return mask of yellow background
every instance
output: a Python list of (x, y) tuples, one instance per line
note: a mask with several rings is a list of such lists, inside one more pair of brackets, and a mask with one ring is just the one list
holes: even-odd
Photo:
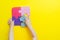
[[(33, 28), (35, 31), (37, 36), (37, 40), (60, 40), (60, 0), (0, 0), (0, 40), (8, 40), (8, 36), (9, 28), (8, 23), (8, 19), (12, 17), (11, 13), (12, 15), (11, 11), (12, 7), (26, 6), (29, 6), (31, 11), (30, 17), (32, 24)], [(14, 28), (14, 39), (17, 40), (30, 40), (28, 39), (32, 40), (31, 39), (29, 32), (27, 28), (15, 27)]]

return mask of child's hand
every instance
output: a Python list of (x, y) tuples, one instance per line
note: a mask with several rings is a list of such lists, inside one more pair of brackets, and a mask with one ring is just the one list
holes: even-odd
[(12, 26), (13, 28), (14, 24), (14, 20), (13, 22), (11, 18), (8, 22), (9, 26)]
[(30, 19), (27, 17), (26, 16), (25, 22), (28, 28), (29, 26), (30, 28), (31, 24)]

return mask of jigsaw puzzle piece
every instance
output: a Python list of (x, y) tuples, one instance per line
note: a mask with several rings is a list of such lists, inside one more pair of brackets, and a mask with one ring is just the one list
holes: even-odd
[(22, 27), (25, 27), (25, 23), (23, 21), (21, 24)]

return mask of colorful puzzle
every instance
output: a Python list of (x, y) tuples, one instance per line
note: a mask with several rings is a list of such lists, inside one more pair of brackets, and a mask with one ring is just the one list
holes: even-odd
[(30, 15), (30, 11), (29, 7), (15, 7), (13, 8), (12, 9), (12, 20), (14, 21), (14, 25), (18, 25), (25, 26), (24, 20), (25, 22), (25, 16), (29, 16)]

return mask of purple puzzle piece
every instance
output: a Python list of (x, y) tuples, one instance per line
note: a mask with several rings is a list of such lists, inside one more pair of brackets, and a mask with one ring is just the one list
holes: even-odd
[(17, 18), (19, 19), (14, 18), (16, 17), (12, 17), (13, 22), (14, 20), (14, 25), (21, 25), (20, 18), (19, 20), (20, 17)]

